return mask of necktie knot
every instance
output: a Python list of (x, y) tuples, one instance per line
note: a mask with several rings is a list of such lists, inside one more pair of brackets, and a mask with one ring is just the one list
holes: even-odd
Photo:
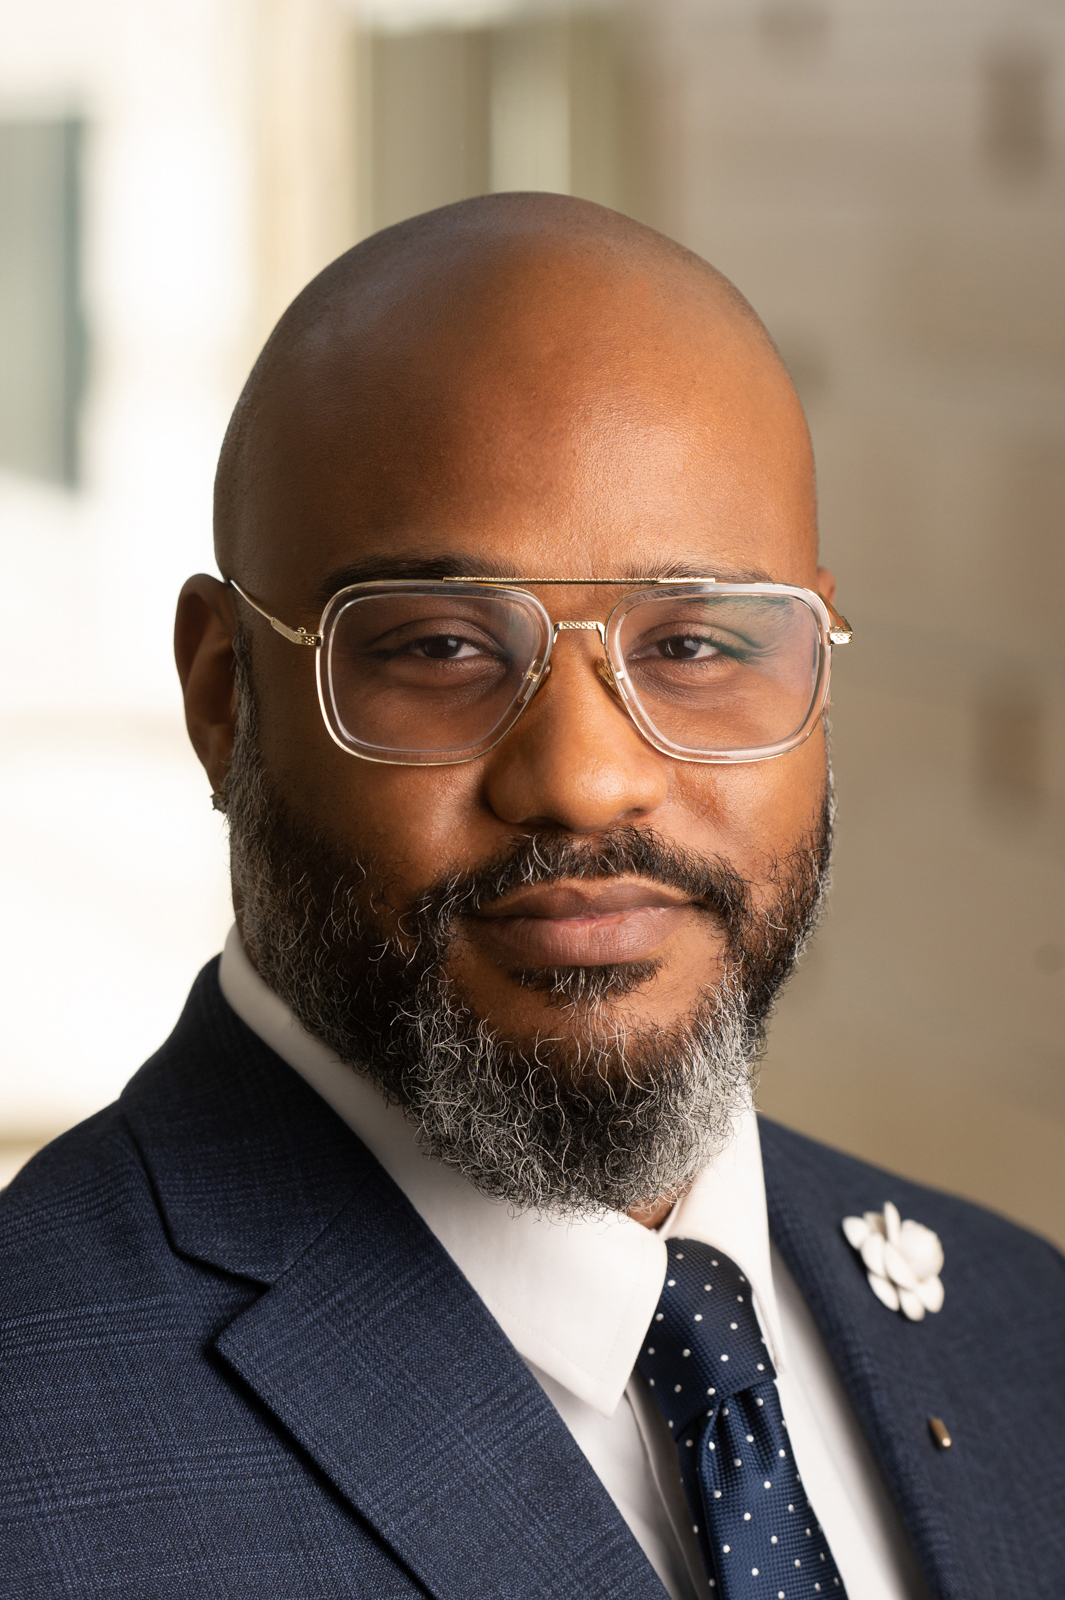
[(660, 1300), (637, 1361), (676, 1437), (699, 1412), (712, 1412), (724, 1398), (773, 1379), (775, 1372), (758, 1323), (749, 1282), (731, 1259), (701, 1242), (682, 1239), (667, 1240), (668, 1268)]

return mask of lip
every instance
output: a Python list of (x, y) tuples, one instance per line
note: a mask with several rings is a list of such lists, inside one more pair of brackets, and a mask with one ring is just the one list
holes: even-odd
[(542, 885), (520, 890), (470, 920), (490, 941), (493, 952), (510, 963), (529, 967), (601, 965), (652, 960), (693, 909), (692, 902), (661, 885), (637, 881), (624, 882), (582, 882)]

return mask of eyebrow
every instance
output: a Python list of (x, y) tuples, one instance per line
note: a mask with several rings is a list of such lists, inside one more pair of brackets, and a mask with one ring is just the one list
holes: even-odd
[[(527, 584), (555, 582), (549, 575), (515, 573), (506, 566), (474, 556), (467, 551), (424, 557), (395, 558), (382, 555), (366, 557), (343, 565), (327, 574), (315, 593), (323, 607), (338, 591), (362, 583), (405, 580), (437, 581), (445, 579), (492, 580), (510, 579)], [(738, 569), (718, 566), (707, 573), (707, 561), (693, 561), (648, 564), (615, 579), (575, 579), (573, 583), (651, 584), (657, 581), (712, 577), (727, 583), (766, 583), (776, 581), (762, 569)]]

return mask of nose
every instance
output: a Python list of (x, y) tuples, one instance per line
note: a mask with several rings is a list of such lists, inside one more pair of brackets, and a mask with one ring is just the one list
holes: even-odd
[(487, 759), (486, 798), (493, 812), (507, 824), (527, 828), (560, 828), (578, 834), (598, 832), (647, 817), (666, 801), (670, 784), (670, 761), (645, 741), (623, 707), (595, 669), (598, 640), (587, 634), (563, 636), (552, 655), (551, 674), (509, 736)]

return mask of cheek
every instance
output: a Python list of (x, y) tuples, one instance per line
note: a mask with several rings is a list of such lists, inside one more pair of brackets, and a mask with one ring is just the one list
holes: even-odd
[(362, 851), (377, 860), (398, 888), (400, 904), (451, 869), (465, 870), (483, 860), (492, 847), (480, 826), (479, 781), (470, 767), (408, 768), (376, 765), (338, 754), (343, 766), (338, 806)]
[(819, 824), (826, 782), (826, 754), (823, 734), (819, 728), (801, 747), (778, 759), (728, 767), (679, 763), (673, 786), (676, 802), (690, 822), (682, 827), (682, 840), (692, 848), (724, 857), (735, 869), (757, 882), (776, 858), (783, 857), (800, 844)]
[(284, 764), (283, 791), (302, 819), (369, 867), (376, 905), (400, 911), (450, 868), (467, 869), (491, 853), (492, 844), (481, 839), (477, 827), (477, 781), (466, 768), (416, 768), (371, 763), (349, 755), (325, 740), (311, 742), (297, 768), (290, 745)]

